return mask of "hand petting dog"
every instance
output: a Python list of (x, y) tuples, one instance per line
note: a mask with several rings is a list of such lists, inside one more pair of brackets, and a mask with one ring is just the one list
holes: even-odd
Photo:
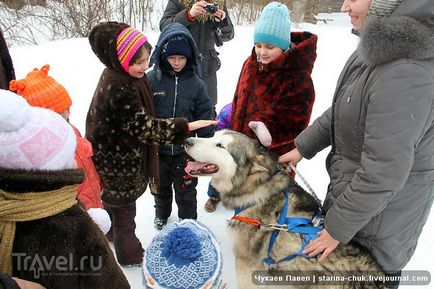
[(326, 229), (325, 229), (318, 233), (318, 238), (310, 242), (309, 243), (303, 251), (302, 253), (307, 255), (311, 257), (314, 257), (320, 254), (321, 254), (319, 260), (321, 262), (325, 260), (329, 255), (331, 253), (334, 251), (340, 242), (340, 241), (336, 240), (328, 233)]

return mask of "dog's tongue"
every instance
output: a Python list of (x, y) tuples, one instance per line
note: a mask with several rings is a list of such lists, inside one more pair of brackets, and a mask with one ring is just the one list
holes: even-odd
[(193, 162), (189, 161), (188, 160), (187, 165), (185, 169), (185, 172), (189, 174), (192, 172), (200, 171), (203, 167), (207, 165), (206, 163), (198, 162)]

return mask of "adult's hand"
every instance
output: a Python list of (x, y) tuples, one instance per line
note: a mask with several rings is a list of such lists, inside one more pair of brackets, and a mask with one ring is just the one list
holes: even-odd
[(205, 14), (208, 12), (203, 8), (206, 6), (207, 2), (205, 1), (199, 1), (192, 5), (192, 6), (189, 11), (190, 15), (194, 17), (201, 14)]
[(289, 163), (292, 163), (295, 167), (299, 161), (303, 158), (297, 148), (294, 148), (294, 149), (285, 154), (280, 156), (278, 159), (278, 163), (285, 167), (287, 167)]
[(24, 289), (46, 289), (43, 286), (37, 283), (36, 283), (22, 279), (20, 279), (16, 277), (12, 277), (13, 280), (18, 284), (19, 288)]
[(217, 125), (218, 123), (218, 121), (216, 120), (197, 120), (199, 121), (195, 121), (188, 123), (188, 127), (190, 131), (192, 131), (205, 127), (212, 125)]
[(303, 251), (303, 254), (306, 254), (310, 256), (310, 257), (314, 257), (320, 254), (321, 254), (319, 261), (321, 262), (325, 260), (329, 254), (333, 252), (336, 248), (340, 242), (337, 240), (335, 240), (325, 229), (318, 233), (318, 238), (310, 242)]

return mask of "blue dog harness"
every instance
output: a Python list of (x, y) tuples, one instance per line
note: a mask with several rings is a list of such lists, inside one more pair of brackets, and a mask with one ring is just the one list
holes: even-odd
[[(275, 228), (271, 236), (268, 248), (267, 257), (263, 259), (263, 262), (268, 265), (276, 264), (282, 262), (291, 260), (298, 256), (302, 256), (306, 258), (312, 258), (307, 255), (302, 253), (302, 252), (310, 241), (317, 239), (317, 233), (323, 229), (323, 218), (318, 210), (314, 219), (316, 223), (314, 225), (311, 219), (300, 217), (286, 217), (289, 204), (288, 190), (286, 188), (283, 192), (285, 196), (285, 202), (279, 217), (277, 226), (275, 225), (269, 225), (263, 224), (259, 221), (237, 216), (240, 212), (248, 208), (236, 209), (235, 214), (231, 219), (248, 223), (258, 228), (262, 227)], [(300, 250), (295, 253), (276, 261), (270, 255), (277, 238), (281, 231), (286, 231), (290, 233), (295, 233), (300, 234), (302, 241)]]

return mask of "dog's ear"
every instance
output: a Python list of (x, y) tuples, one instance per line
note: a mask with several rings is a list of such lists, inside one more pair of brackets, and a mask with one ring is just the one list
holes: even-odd
[(269, 170), (267, 167), (266, 157), (263, 155), (257, 155), (252, 159), (252, 163), (251, 174), (261, 172), (268, 172)]

